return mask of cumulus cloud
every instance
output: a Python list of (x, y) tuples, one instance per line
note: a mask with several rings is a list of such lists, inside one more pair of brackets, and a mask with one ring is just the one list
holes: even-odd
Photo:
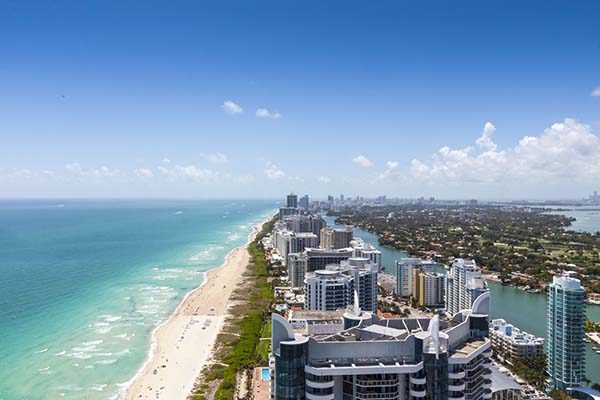
[(94, 177), (96, 178), (111, 177), (121, 176), (121, 171), (118, 169), (112, 169), (106, 166), (102, 166), (98, 168), (83, 168), (79, 163), (75, 162), (76, 163), (69, 163), (64, 165), (64, 167), (67, 172), (77, 176), (84, 177)]
[(258, 108), (256, 111), (256, 116), (260, 118), (265, 118), (278, 119), (282, 117), (282, 115), (278, 112), (274, 112), (270, 111), (266, 108)]
[(492, 137), (496, 130), (495, 126), (490, 122), (486, 122), (482, 133), (480, 137), (476, 140), (476, 144), (480, 147), (486, 150), (496, 150), (497, 147), (495, 143), (493, 142)]
[(171, 160), (168, 158), (163, 158), (162, 162), (167, 165), (171, 164)]
[(361, 166), (366, 168), (371, 167), (375, 164), (369, 160), (366, 156), (362, 155), (358, 155), (352, 159), (353, 162)]
[(285, 173), (274, 164), (269, 161), (265, 162), (265, 167), (264, 172), (267, 178), (272, 179), (279, 179), (284, 177)]
[(595, 88), (592, 92), (591, 95), (591, 96), (598, 97), (600, 97), (600, 87)]
[(221, 106), (224, 111), (229, 114), (234, 115), (238, 114), (243, 113), (243, 110), (241, 106), (230, 100), (226, 100)]
[(411, 175), (418, 180), (434, 182), (465, 182), (488, 183), (538, 182), (549, 183), (567, 181), (591, 182), (596, 181), (600, 173), (600, 140), (592, 131), (590, 126), (568, 118), (562, 122), (553, 124), (538, 136), (524, 136), (516, 146), (499, 151), (491, 136), (493, 124), (487, 129), (477, 141), (482, 151), (477, 152), (471, 147), (460, 149), (453, 149), (448, 146), (443, 147), (427, 161), (412, 160), (410, 168)]
[(331, 178), (326, 176), (319, 176), (317, 179), (318, 182), (323, 183), (329, 183), (331, 182)]
[(134, 174), (139, 177), (146, 178), (152, 178), (154, 175), (152, 171), (150, 169), (146, 168), (139, 168), (134, 170)]
[(202, 158), (203, 157), (209, 162), (213, 164), (225, 164), (229, 162), (229, 161), (228, 157), (224, 154), (219, 152), (215, 153), (207, 154), (202, 154)]
[(381, 181), (385, 181), (396, 180), (402, 177), (401, 172), (397, 169), (399, 169), (399, 165), (398, 161), (390, 160), (386, 162), (386, 169), (381, 173), (376, 178)]

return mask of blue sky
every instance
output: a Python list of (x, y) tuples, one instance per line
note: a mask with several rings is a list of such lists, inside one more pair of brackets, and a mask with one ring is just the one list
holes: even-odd
[(486, 2), (311, 1), (207, 2), (100, 1), (96, 2), (15, 2), (0, 2), (0, 197), (272, 197), (293, 190), (319, 196), (338, 194), (499, 198), (580, 197), (600, 187), (600, 88), (600, 37), (600, 4), (594, 1)]

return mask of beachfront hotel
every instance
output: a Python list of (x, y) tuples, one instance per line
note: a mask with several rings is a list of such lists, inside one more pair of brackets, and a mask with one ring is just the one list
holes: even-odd
[(470, 309), (475, 300), (481, 295), (485, 293), (489, 293), (487, 282), (483, 279), (480, 267), (476, 265), (475, 260), (466, 260), (458, 258), (454, 260), (446, 277), (446, 289), (445, 293), (446, 299), (446, 311), (449, 315), (453, 315), (462, 310)]
[[(443, 400), (483, 400), (492, 398), (491, 343), (488, 336), (489, 293), (484, 293), (474, 302), (473, 309), (460, 312), (447, 321), (440, 321), (437, 316), (430, 318), (381, 319), (372, 313), (361, 311), (356, 303), (343, 314), (341, 323), (331, 312), (323, 314), (324, 323), (319, 324), (319, 313), (303, 314), (301, 323), (292, 324), (276, 313), (272, 317), (272, 366), (271, 397), (276, 400), (301, 399), (315, 400), (352, 399), (362, 400), (373, 399), (406, 400), (430, 399)], [(340, 327), (337, 333), (330, 333), (334, 326)]]
[(585, 386), (585, 356), (584, 333), (585, 301), (585, 291), (581, 285), (580, 280), (574, 277), (575, 272), (565, 272), (560, 276), (554, 276), (553, 281), (548, 288), (547, 331), (546, 352), (549, 389), (559, 389), (573, 395), (573, 388)]
[(338, 264), (327, 265), (325, 269), (307, 273), (305, 281), (305, 310), (318, 311), (334, 311), (352, 305), (356, 294), (359, 306), (363, 309), (375, 313), (377, 312), (377, 281), (378, 269), (377, 265), (369, 263), (369, 259), (363, 258), (351, 258)]

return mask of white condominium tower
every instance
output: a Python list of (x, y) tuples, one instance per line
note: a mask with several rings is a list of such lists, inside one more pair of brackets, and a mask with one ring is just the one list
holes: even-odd
[(449, 271), (446, 276), (446, 311), (449, 315), (453, 315), (462, 310), (470, 309), (475, 299), (484, 293), (490, 292), (485, 281), (482, 276), (481, 270), (476, 264), (474, 260), (455, 259)]
[(565, 272), (560, 276), (554, 276), (553, 281), (548, 288), (548, 305), (546, 350), (547, 362), (547, 373), (549, 377), (549, 389), (559, 389), (570, 393), (570, 388), (585, 386), (585, 353), (584, 340), (585, 292), (578, 279), (573, 277), (574, 272)]
[(399, 261), (396, 261), (396, 295), (402, 297), (410, 297), (413, 293), (413, 277), (414, 273), (413, 270), (420, 267), (422, 263), (421, 259), (417, 258), (403, 258)]
[(377, 313), (377, 279), (378, 269), (375, 264), (370, 264), (368, 259), (362, 258), (350, 258), (346, 261), (342, 261), (340, 265), (328, 265), (325, 269), (307, 273), (305, 281), (305, 310), (324, 311), (334, 311), (352, 304), (356, 293), (358, 304), (361, 309)]

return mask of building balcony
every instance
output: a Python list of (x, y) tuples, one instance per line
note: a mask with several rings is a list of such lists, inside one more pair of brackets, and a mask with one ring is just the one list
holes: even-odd
[(453, 391), (461, 391), (465, 390), (466, 385), (465, 385), (464, 381), (462, 384), (454, 385), (448, 385), (448, 390)]
[(306, 379), (306, 385), (313, 388), (323, 389), (326, 388), (332, 388), (334, 385), (334, 380), (321, 382), (316, 381), (312, 381), (308, 379)]
[(306, 392), (306, 399), (311, 400), (334, 400), (334, 394), (330, 394), (322, 395), (313, 394)]
[(410, 379), (410, 383), (416, 385), (423, 385), (426, 383), (426, 379), (425, 377), (421, 378), (412, 377), (411, 375)]
[(456, 397), (449, 396), (448, 399), (451, 400), (465, 400), (465, 396), (463, 395), (459, 396), (454, 396)]
[(484, 352), (483, 355), (484, 357), (488, 358), (492, 357), (493, 353), (492, 349), (490, 347), (490, 349)]
[(410, 395), (410, 396), (418, 398), (424, 398), (426, 395), (426, 391), (424, 390), (418, 390), (410, 389), (409, 393)]
[(451, 379), (464, 379), (466, 374), (464, 373), (466, 372), (462, 371), (460, 372), (449, 372), (448, 374), (448, 378)]

